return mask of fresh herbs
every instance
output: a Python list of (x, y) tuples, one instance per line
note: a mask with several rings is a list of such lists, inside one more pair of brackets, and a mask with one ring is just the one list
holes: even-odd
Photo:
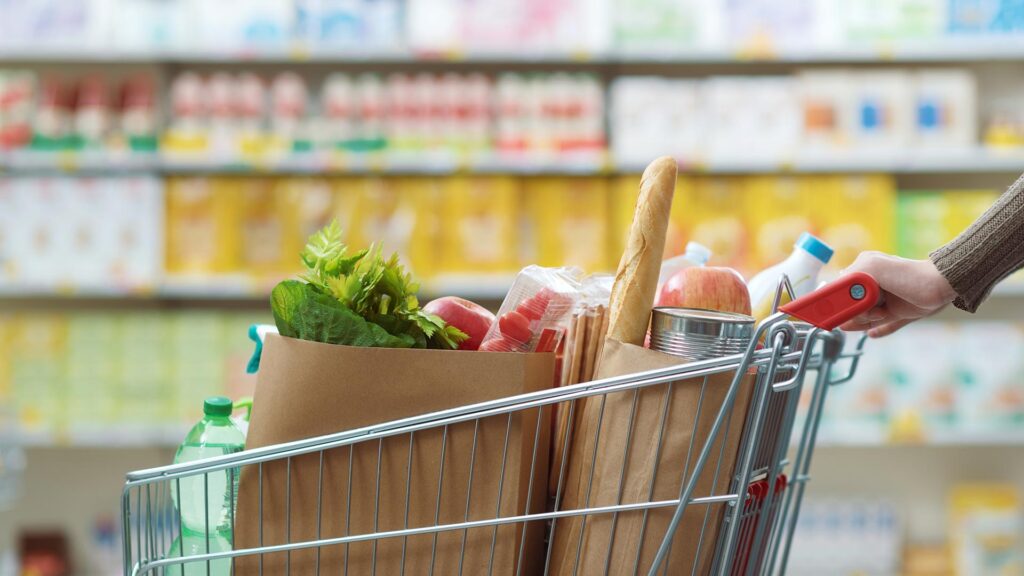
[(366, 347), (421, 348), (455, 349), (468, 336), (455, 327), (446, 324), (441, 318), (420, 309), (416, 293), (419, 287), (404, 270), (396, 254), (385, 259), (379, 245), (351, 253), (341, 239), (341, 230), (336, 221), (332, 223), (312, 236), (300, 256), (305, 268), (299, 280), (286, 280), (276, 285), (271, 294), (271, 306), (278, 330), (284, 336), (327, 343)]

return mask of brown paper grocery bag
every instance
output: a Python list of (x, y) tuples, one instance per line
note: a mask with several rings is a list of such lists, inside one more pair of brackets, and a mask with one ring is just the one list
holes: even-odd
[[(688, 480), (734, 376), (732, 372), (698, 378), (588, 398), (577, 410), (560, 510), (567, 510), (678, 499), (684, 478)], [(641, 511), (560, 518), (553, 525), (550, 574), (561, 576), (576, 574), (647, 574), (675, 508), (670, 507)], [(688, 506), (674, 539), (666, 574), (709, 575), (725, 504)], [(754, 385), (753, 375), (745, 377), (732, 412), (713, 446), (710, 460), (699, 477), (694, 497), (726, 494), (730, 487), (738, 450)], [(598, 377), (603, 378), (678, 365), (681, 358), (608, 339)]]
[[(247, 467), (241, 473), (234, 537), (235, 550), (374, 533), (542, 512), (545, 504), (550, 423), (550, 406), (540, 413), (535, 409), (396, 436)], [(248, 449), (343, 431), (421, 414), (534, 391), (552, 385), (553, 355), (357, 348), (269, 336), (264, 346), (247, 443)], [(235, 574), (311, 574), (459, 574), (515, 574), (520, 557), (524, 574), (534, 574), (543, 565), (543, 521), (513, 524), (376, 540), (237, 558)]]

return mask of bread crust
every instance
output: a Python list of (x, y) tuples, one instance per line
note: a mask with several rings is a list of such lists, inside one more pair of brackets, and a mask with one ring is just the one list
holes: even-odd
[(641, 179), (640, 190), (627, 243), (618, 267), (610, 298), (608, 337), (624, 343), (642, 346), (645, 340), (656, 292), (677, 176), (677, 163), (672, 157), (661, 157), (650, 163), (645, 170)]

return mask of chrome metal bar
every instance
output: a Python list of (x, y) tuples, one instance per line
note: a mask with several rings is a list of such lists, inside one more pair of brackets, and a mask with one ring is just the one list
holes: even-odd
[[(455, 531), (500, 525), (517, 524), (527, 521), (542, 521), (573, 516), (590, 516), (602, 514), (620, 513), (648, 509), (677, 507), (680, 502), (676, 499), (662, 501), (627, 504), (503, 517), (495, 519), (487, 519), (433, 526), (427, 526), (402, 530), (385, 531), (311, 541), (266, 546), (262, 548), (254, 548), (219, 552), (189, 557), (183, 561), (179, 559), (164, 559), (147, 564), (143, 573), (167, 566), (178, 565), (187, 562), (213, 561), (227, 558), (263, 554), (271, 554), (320, 547), (324, 547), (409, 536), (426, 535), (440, 532)], [(708, 505), (730, 502), (736, 499), (735, 494), (712, 497), (696, 498), (690, 501), (690, 505)]]
[[(501, 504), (504, 486), (504, 481), (506, 473), (506, 468), (510, 435), (512, 422), (512, 413), (509, 411), (507, 419), (506, 430), (502, 455), (502, 464), (500, 473), (495, 515), (496, 520), (501, 518)], [(498, 527), (498, 523), (493, 525), (490, 555), (488, 570), (488, 575), (493, 574), (494, 560)]]
[[(694, 446), (696, 438), (707, 384), (710, 376), (705, 376), (702, 381), (702, 384), (698, 399), (698, 404), (693, 424), (690, 435), (690, 441), (688, 446), (684, 463), (683, 472), (680, 478), (680, 493), (685, 486), (689, 471), (690, 461), (694, 451)], [(674, 539), (669, 545), (668, 551), (666, 555), (665, 568), (666, 573), (670, 562), (671, 554), (674, 543)]]
[[(258, 509), (259, 513), (258, 530), (258, 538), (259, 546), (262, 548), (264, 544), (263, 521), (264, 516), (263, 513), (263, 463), (258, 463)], [(263, 576), (263, 569), (264, 559), (263, 554), (260, 554), (258, 560), (258, 570), (259, 576)]]
[[(383, 452), (382, 447), (383, 439), (378, 440), (377, 462), (374, 513), (374, 532), (378, 532), (379, 526), (380, 489), (381, 479), (381, 472)], [(377, 547), (378, 541), (374, 540), (372, 543), (371, 574), (372, 575), (376, 574), (377, 552)], [(442, 464), (443, 462), (443, 454), (442, 456)]]
[[(435, 504), (435, 509), (434, 524), (439, 525), (440, 507), (445, 467), (445, 461), (448, 433), (448, 426), (445, 426), (443, 431), (441, 452), (439, 462), (439, 467), (437, 493)], [(438, 535), (435, 531), (433, 537), (429, 575), (433, 576), (436, 557), (437, 539)], [(376, 525), (373, 531), (377, 531)], [(379, 469), (378, 471), (378, 482), (379, 480)]]
[[(404, 521), (403, 528), (408, 528), (409, 520), (411, 492), (411, 482), (413, 458), (414, 438), (414, 433), (409, 433), (409, 444), (407, 464), (407, 470)], [(403, 538), (401, 568), (401, 575), (404, 576), (405, 571), (408, 537)]]
[[(665, 429), (675, 383), (674, 382), (667, 385), (665, 402), (661, 417), (659, 428), (659, 432), (654, 459), (652, 466), (651, 480), (648, 492), (647, 500), (650, 501), (653, 499), (655, 484), (659, 470), (659, 465), (663, 446)], [(643, 542), (648, 523), (649, 510), (644, 510), (643, 513), (638, 542)], [(637, 546), (633, 572), (634, 576), (638, 573), (641, 556), (642, 546)], [(703, 395), (703, 388), (702, 386), (701, 399)]]
[[(286, 518), (286, 542), (291, 544), (291, 465), (292, 461), (290, 457), (286, 461), (286, 467), (287, 471), (286, 478), (286, 498), (285, 502)], [(286, 574), (290, 576), (290, 567), (291, 551), (286, 551)]]
[[(476, 456), (480, 420), (475, 420), (471, 454), (469, 466), (469, 475), (467, 485), (467, 492), (464, 515), (464, 521), (468, 521), (471, 503)], [(465, 557), (466, 544), (468, 536), (468, 530), (464, 530), (462, 536), (458, 570), (459, 576), (462, 576)]]
[[(526, 508), (523, 513), (529, 517), (532, 504), (533, 490), (535, 483), (535, 478), (537, 455), (539, 440), (539, 436), (543, 419), (543, 414), (544, 406), (539, 406), (537, 410), (536, 423), (534, 435), (530, 468), (528, 479), (529, 484), (527, 490)], [(529, 522), (522, 522), (520, 545), (517, 562), (516, 576), (520, 576), (522, 572), (523, 557), (525, 549), (526, 537), (526, 533)]]
[[(601, 408), (598, 417), (593, 450), (591, 456), (592, 464), (586, 492), (585, 503), (585, 507), (589, 507), (597, 461), (597, 457), (602, 427), (606, 404), (607, 395), (601, 396)], [(586, 527), (587, 516), (582, 517), (579, 536), (576, 547), (576, 555), (574, 563), (573, 574), (577, 574), (580, 559), (583, 537)]]
[[(630, 417), (627, 424), (627, 433), (625, 445), (623, 449), (623, 458), (618, 481), (616, 504), (621, 503), (626, 470), (628, 464), (633, 434), (633, 425), (636, 417), (639, 389), (634, 389), (631, 406)], [(605, 564), (605, 575), (607, 576), (610, 569), (612, 553), (614, 546), (618, 516), (617, 512), (612, 514), (611, 527), (608, 547)]]
[[(322, 510), (323, 482), (324, 452), (320, 451), (319, 457), (317, 495), (317, 514), (316, 537), (318, 541), (322, 536)], [(317, 547), (315, 565), (316, 575), (320, 576), (321, 548)]]
[[(748, 436), (749, 441), (742, 451), (737, 478), (737, 492), (741, 493), (746, 490), (750, 482), (754, 455), (763, 427), (765, 411), (772, 388), (771, 382), (774, 378), (777, 362), (771, 362), (765, 375), (755, 393), (755, 407), (749, 427), (750, 432)], [(726, 532), (723, 548), (724, 560), (719, 572), (719, 576), (726, 576), (731, 568), (733, 560), (742, 507), (738, 505), (732, 509), (731, 522)], [(777, 352), (781, 350), (784, 343), (785, 335), (777, 333), (773, 340), (773, 350)]]
[[(712, 482), (712, 491), (717, 486), (725, 453), (725, 447), (728, 441), (729, 434), (731, 425), (731, 421), (735, 414), (735, 409), (731, 409), (726, 416), (725, 429)], [(709, 505), (705, 510), (705, 514), (698, 543), (697, 553), (693, 567), (691, 571), (691, 576), (696, 576), (697, 562), (700, 556), (699, 552), (703, 544), (703, 538), (712, 509)], [(746, 495), (741, 492), (736, 492), (737, 498), (733, 501), (736, 506), (740, 505)], [(669, 557), (667, 554), (665, 563), (666, 575), (669, 564)]]
[[(708, 438), (714, 438), (718, 436), (725, 414), (734, 404), (740, 385), (751, 363), (756, 347), (762, 336), (776, 323), (784, 321), (785, 315), (781, 313), (776, 313), (764, 320), (757, 328), (746, 351), (737, 367), (730, 387), (714, 421)], [(649, 576), (656, 576), (657, 570), (665, 560), (675, 532), (683, 516), (685, 505), (677, 508), (670, 522), (668, 529), (655, 557), (654, 562), (650, 569)], [(711, 442), (706, 442), (700, 453), (695, 470), (702, 469), (710, 454), (711, 448)], [(687, 484), (681, 501), (685, 502), (692, 496), (699, 473), (695, 473)], [(770, 351), (773, 363), (778, 355), (776, 351)]]
[[(802, 446), (803, 458), (799, 463), (794, 465), (794, 473), (800, 476), (806, 476), (809, 470), (812, 458), (822, 411), (828, 388), (832, 384), (829, 373), (830, 371), (827, 367), (822, 369), (819, 375), (818, 382), (821, 393), (817, 404), (809, 411), (808, 421), (805, 425), (805, 434), (809, 435), (806, 446)], [(786, 541), (780, 566), (779, 574), (785, 574), (787, 567), (797, 520), (801, 506), (806, 483), (800, 481), (793, 492), (793, 505), (790, 515), (785, 537)]]
[[(562, 495), (563, 486), (568, 459), (568, 449), (571, 444), (571, 440), (574, 427), (574, 417), (576, 405), (576, 400), (569, 401), (569, 409), (566, 420), (565, 431), (563, 435), (564, 441), (562, 448), (559, 473), (553, 509), (557, 511), (561, 509)], [(548, 537), (549, 545), (546, 554), (544, 576), (549, 576), (551, 557), (554, 546), (557, 523), (557, 518), (552, 519), (551, 526)]]
[[(352, 482), (354, 455), (354, 444), (349, 444), (349, 451), (347, 479), (346, 504), (346, 523), (345, 532), (346, 536), (350, 535), (351, 525)], [(345, 543), (344, 575), (348, 576), (348, 572), (350, 553), (350, 548), (349, 543)]]

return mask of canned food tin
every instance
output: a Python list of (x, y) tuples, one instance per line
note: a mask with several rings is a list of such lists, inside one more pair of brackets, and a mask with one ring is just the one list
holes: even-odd
[(704, 360), (744, 352), (752, 337), (754, 330), (754, 318), (747, 315), (699, 309), (686, 308), (658, 307), (653, 310), (652, 316), (650, 345), (652, 349), (692, 360)]

